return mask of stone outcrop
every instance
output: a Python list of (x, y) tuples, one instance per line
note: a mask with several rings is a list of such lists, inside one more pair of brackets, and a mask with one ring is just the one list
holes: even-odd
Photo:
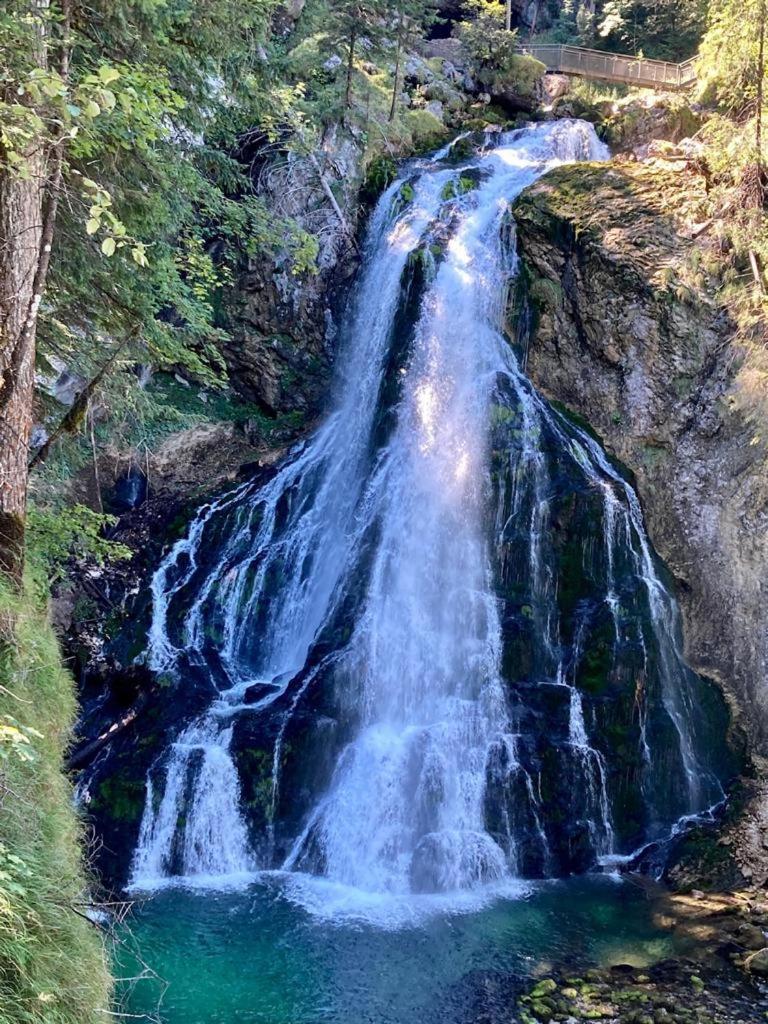
[(768, 363), (762, 343), (739, 332), (721, 297), (721, 266), (699, 218), (705, 183), (690, 163), (659, 160), (558, 169), (523, 194), (515, 208), (521, 251), (528, 273), (528, 292), (536, 316), (527, 354), (529, 374), (544, 393), (585, 419), (606, 445), (635, 475), (652, 541), (674, 576), (684, 616), (687, 658), (697, 671), (714, 679), (726, 694), (733, 713), (733, 740), (746, 742), (754, 775), (721, 835), (742, 878), (761, 882), (768, 874), (768, 840), (762, 808), (768, 786), (765, 758), (768, 753), (768, 610), (765, 569), (768, 561), (768, 407), (763, 390)]
[(311, 415), (318, 411), (327, 387), (343, 287), (356, 268), (359, 257), (354, 239), (358, 210), (358, 193), (362, 176), (362, 148), (336, 124), (328, 129), (318, 149), (306, 156), (291, 154), (265, 162), (257, 176), (258, 191), (274, 211), (290, 218), (317, 238), (319, 247), (316, 271), (295, 275), (289, 266), (276, 264), (268, 255), (253, 255), (225, 299), (225, 316), (231, 338), (223, 350), (233, 384), (246, 399), (257, 402), (269, 416), (296, 411)]

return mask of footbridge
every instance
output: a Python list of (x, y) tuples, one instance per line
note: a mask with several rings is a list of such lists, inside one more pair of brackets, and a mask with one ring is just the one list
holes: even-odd
[(680, 64), (627, 55), (610, 53), (568, 45), (546, 44), (536, 44), (518, 47), (519, 52), (533, 57), (546, 65), (548, 71), (564, 74), (647, 87), (661, 87), (669, 89), (682, 89), (694, 83), (697, 77), (697, 58), (693, 58)]

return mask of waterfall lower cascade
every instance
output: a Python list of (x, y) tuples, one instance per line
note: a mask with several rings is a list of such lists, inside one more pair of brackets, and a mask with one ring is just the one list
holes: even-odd
[(504, 333), (507, 295), (518, 270), (510, 205), (521, 190), (558, 164), (608, 156), (588, 124), (561, 120), (507, 133), (462, 162), (449, 147), (431, 160), (411, 164), (381, 198), (372, 216), (361, 274), (341, 338), (333, 409), (321, 427), (267, 478), (264, 473), (204, 507), (155, 573), (148, 663), (178, 686), (210, 695), (151, 769), (132, 880), (139, 887), (178, 877), (202, 883), (264, 869), (302, 872), (374, 894), (456, 893), (512, 879), (557, 876), (620, 862), (719, 802), (723, 793), (707, 747), (701, 681), (682, 660), (678, 609), (645, 533), (641, 509), (632, 487), (591, 436), (541, 399), (524, 373), (524, 338), (513, 345)]

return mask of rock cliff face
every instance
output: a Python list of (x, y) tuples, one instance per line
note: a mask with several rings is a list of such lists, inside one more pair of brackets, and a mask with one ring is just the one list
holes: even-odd
[(291, 154), (267, 162), (258, 174), (257, 189), (275, 211), (294, 220), (318, 239), (319, 249), (316, 272), (294, 276), (289, 269), (275, 265), (269, 257), (254, 257), (244, 268), (225, 301), (225, 314), (231, 338), (224, 353), (233, 383), (246, 399), (257, 402), (269, 416), (289, 412), (316, 413), (324, 396), (329, 373), (342, 286), (357, 267), (357, 252), (354, 241), (361, 176), (362, 149), (335, 124), (327, 131), (319, 148), (306, 158)]
[(614, 164), (558, 169), (522, 195), (515, 212), (535, 321), (528, 347), (528, 372), (543, 392), (587, 420), (613, 454), (634, 472), (654, 545), (674, 575), (685, 619), (687, 656), (693, 668), (719, 683), (733, 708), (734, 742), (745, 741), (755, 773), (720, 839), (733, 850), (736, 873), (758, 882), (768, 874), (768, 854), (763, 845), (768, 745), (768, 610), (765, 567), (768, 563), (768, 418), (764, 387), (768, 363), (764, 348), (742, 338), (723, 301), (715, 248), (696, 219), (705, 182), (685, 162), (653, 161), (642, 164)]

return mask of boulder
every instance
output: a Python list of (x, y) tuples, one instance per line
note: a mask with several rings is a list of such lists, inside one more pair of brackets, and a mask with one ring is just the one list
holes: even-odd
[(427, 102), (424, 109), (435, 118), (442, 123), (444, 123), (444, 110), (443, 103), (438, 100), (432, 100)]
[(746, 968), (752, 973), (764, 977), (768, 976), (768, 947), (759, 950), (748, 957), (745, 963)]
[(550, 73), (543, 76), (541, 84), (542, 100), (545, 104), (551, 104), (556, 100), (564, 96), (570, 91), (571, 83), (571, 79), (565, 75)]

